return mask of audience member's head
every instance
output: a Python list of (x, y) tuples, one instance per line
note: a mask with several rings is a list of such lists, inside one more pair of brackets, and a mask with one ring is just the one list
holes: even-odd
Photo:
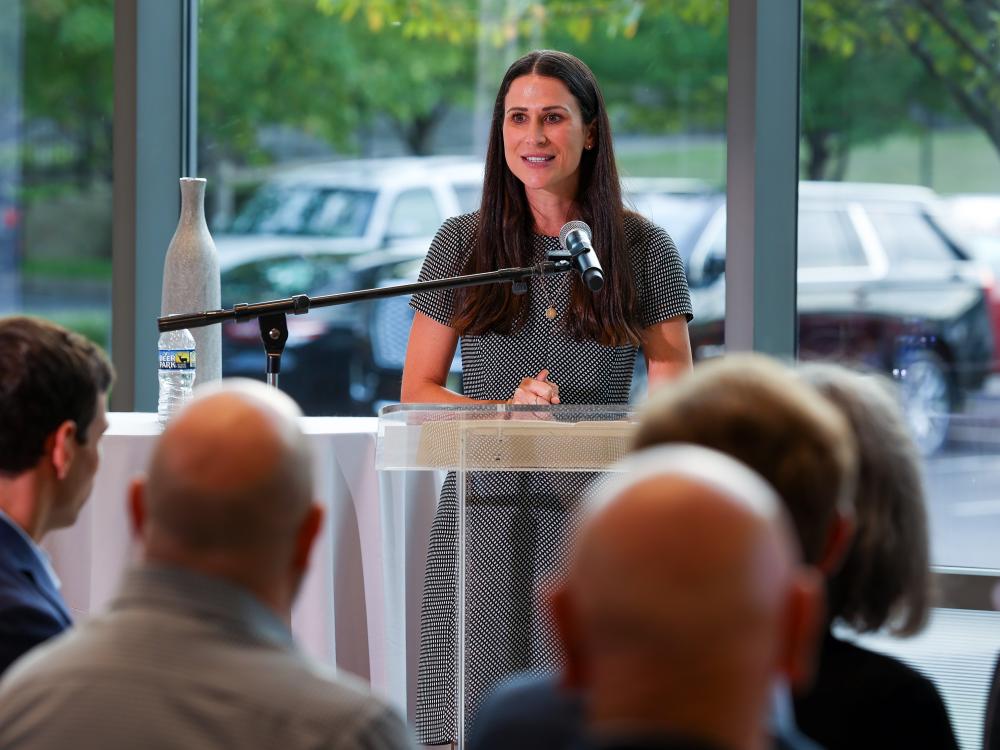
[(133, 520), (148, 562), (182, 567), (227, 579), (248, 589), (281, 615), (287, 617), (308, 562), (309, 551), (321, 523), (322, 509), (312, 501), (311, 453), (297, 422), (300, 412), (294, 401), (277, 390), (249, 380), (234, 380), (196, 390), (196, 396), (168, 425), (154, 451), (147, 478), (135, 481), (131, 495)]
[(589, 729), (598, 737), (673, 734), (728, 748), (756, 747), (765, 733), (771, 686), (776, 678), (797, 668), (793, 662), (808, 658), (813, 648), (820, 586), (813, 570), (799, 565), (798, 545), (776, 494), (758, 475), (729, 457), (701, 447), (674, 444), (644, 451), (625, 461), (623, 474), (599, 488), (573, 546), (566, 580), (552, 593), (553, 612), (567, 655), (567, 680), (587, 693)]
[(927, 519), (920, 459), (889, 382), (877, 375), (863, 375), (833, 364), (808, 364), (801, 367), (802, 376), (840, 409), (853, 429), (859, 451), (857, 488), (855, 494), (855, 532), (842, 566), (829, 583), (829, 618), (838, 618), (859, 632), (876, 631), (887, 625), (901, 636), (919, 631), (928, 617), (930, 582)]
[(52, 529), (71, 525), (89, 495), (99, 461), (98, 443), (107, 426), (104, 401), (113, 380), (113, 369), (101, 349), (81, 336), (52, 323), (31, 317), (16, 316), (0, 318), (0, 508), (36, 540)]
[[(350, 678), (340, 679), (293, 647), (289, 613), (323, 514), (311, 499), (310, 452), (298, 424), (299, 408), (284, 394), (252, 381), (225, 382), (197, 388), (195, 398), (173, 418), (155, 446), (147, 479), (134, 481), (129, 496), (133, 524), (147, 559), (125, 574), (120, 592), (108, 609), (23, 658), (0, 682), (0, 747), (64, 748), (205, 747), (412, 747), (404, 724), (394, 711)], [(3, 644), (5, 619), (0, 617), (0, 648)]]
[(839, 411), (799, 378), (795, 371), (766, 356), (754, 354), (735, 354), (698, 364), (694, 372), (652, 395), (641, 415), (635, 446), (639, 449), (662, 443), (685, 442), (709, 447), (736, 458), (760, 474), (776, 489), (793, 521), (806, 561), (828, 573), (836, 568), (849, 535), (856, 461), (856, 450), (849, 425)]

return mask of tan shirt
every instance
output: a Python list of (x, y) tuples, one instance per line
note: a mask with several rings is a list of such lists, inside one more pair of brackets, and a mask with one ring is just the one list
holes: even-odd
[(408, 730), (395, 711), (369, 694), (361, 682), (335, 676), (297, 651), (286, 626), (251, 594), (222, 580), (172, 568), (144, 566), (131, 571), (109, 611), (32, 652), (5, 675), (0, 687), (0, 748), (43, 750), (221, 748), (294, 750), (310, 748), (393, 750), (412, 747)]

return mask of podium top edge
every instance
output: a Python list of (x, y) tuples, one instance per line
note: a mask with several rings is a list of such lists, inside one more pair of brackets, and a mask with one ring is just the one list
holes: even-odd
[(562, 404), (548, 405), (496, 404), (492, 403), (468, 404), (407, 403), (390, 405), (380, 408), (378, 415), (380, 419), (417, 412), (439, 412), (494, 415), (509, 413), (549, 413), (556, 415), (578, 414), (583, 415), (612, 414), (632, 415), (636, 413), (635, 406), (628, 404)]

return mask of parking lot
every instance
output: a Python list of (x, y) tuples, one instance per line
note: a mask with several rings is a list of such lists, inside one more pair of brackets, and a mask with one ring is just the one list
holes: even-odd
[(932, 559), (935, 565), (986, 568), (1000, 568), (1000, 547), (997, 543), (1000, 526), (1000, 386), (994, 377), (985, 389), (970, 398), (962, 414), (954, 417), (950, 441), (940, 453), (927, 459), (928, 509), (931, 523)]

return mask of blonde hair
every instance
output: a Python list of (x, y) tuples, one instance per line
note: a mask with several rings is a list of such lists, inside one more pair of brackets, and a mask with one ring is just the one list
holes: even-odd
[(837, 406), (848, 419), (859, 448), (858, 479), (855, 494), (856, 530), (843, 564), (829, 584), (829, 617), (839, 619), (859, 632), (873, 632), (887, 625), (895, 635), (910, 635), (919, 631), (927, 620), (931, 595), (928, 530), (921, 462), (890, 383), (880, 375), (864, 375), (833, 364), (810, 364), (801, 366), (801, 376)]
[(654, 393), (642, 411), (634, 448), (639, 449), (663, 443), (684, 442), (712, 448), (743, 462), (767, 480), (781, 497), (792, 520), (806, 561), (814, 565), (822, 560), (836, 514), (851, 515), (857, 451), (849, 425), (837, 409), (805, 383), (791, 369), (762, 354), (735, 354), (698, 364), (694, 372)]

